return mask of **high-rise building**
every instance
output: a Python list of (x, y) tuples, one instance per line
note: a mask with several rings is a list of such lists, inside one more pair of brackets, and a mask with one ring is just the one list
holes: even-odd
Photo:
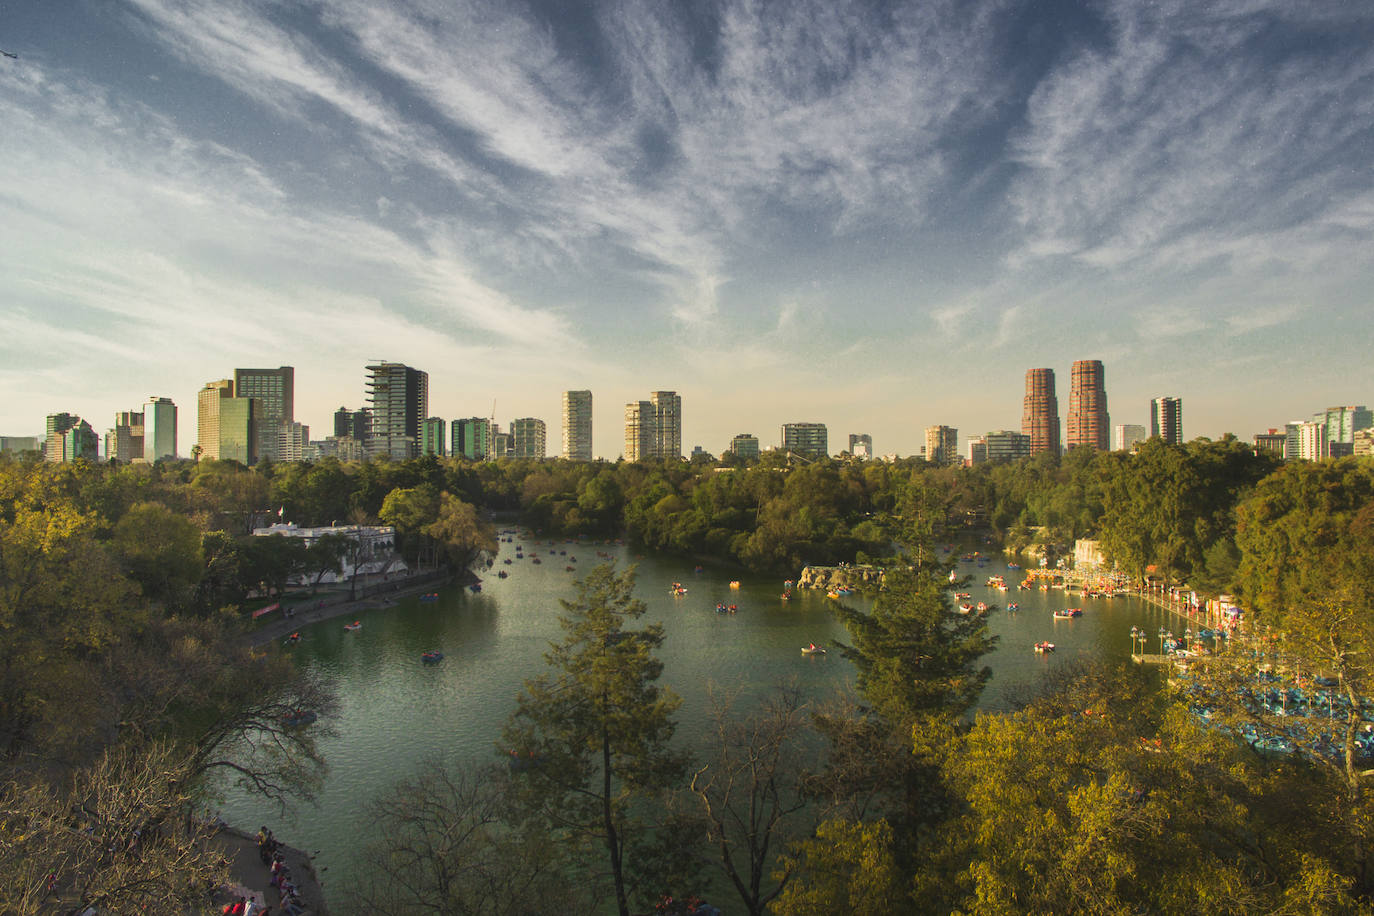
[(370, 374), (368, 381), (371, 420), (368, 441), (368, 456), (388, 456), (399, 461), (415, 457), (419, 449), (421, 420), (428, 414), (428, 374), (403, 364), (387, 362), (381, 362), (367, 367)]
[(283, 366), (276, 369), (234, 369), (234, 397), (258, 399), (259, 403), (253, 407), (254, 421), (254, 446), (258, 460), (283, 461), (283, 453), (294, 417), (294, 367)]
[(1353, 435), (1352, 454), (1357, 457), (1365, 457), (1374, 454), (1374, 427), (1357, 430)]
[(288, 462), (313, 461), (319, 456), (318, 446), (314, 445), (310, 442), (310, 426), (293, 421), (284, 426), (281, 441), (280, 461)]
[(532, 418), (519, 418), (511, 421), (510, 435), (511, 439), (510, 449), (513, 458), (542, 459), (546, 457), (546, 424), (542, 419)]
[(1253, 441), (1256, 455), (1270, 454), (1282, 460), (1285, 456), (1287, 440), (1287, 434), (1275, 428), (1271, 428), (1265, 433), (1254, 434)]
[(947, 464), (956, 461), (959, 456), (957, 446), (958, 432), (956, 428), (943, 425), (937, 425), (925, 428), (926, 457), (928, 461), (938, 464)]
[(969, 465), (978, 465), (987, 462), (987, 442), (985, 436), (971, 437), (967, 443), (967, 456)]
[(1302, 460), (1317, 461), (1329, 456), (1328, 440), (1325, 422), (1314, 420), (1298, 424), (1298, 448), (1297, 457)]
[(1132, 451), (1136, 445), (1145, 440), (1146, 436), (1145, 426), (1136, 424), (1119, 424), (1114, 427), (1115, 433), (1114, 439), (1116, 451)]
[(512, 457), (513, 437), (509, 432), (501, 432), (498, 424), (492, 423), (491, 428), (491, 448), (490, 457), (495, 459)]
[(1337, 443), (1353, 446), (1355, 432), (1374, 427), (1374, 413), (1362, 405), (1329, 407), (1315, 414), (1312, 419), (1325, 423), (1328, 446), (1327, 453), (1334, 456), (1346, 450), (1330, 448)]
[(200, 449), (200, 458), (206, 460), (231, 460), (252, 466), (258, 459), (257, 444), (262, 427), (257, 421), (257, 414), (261, 409), (260, 399), (235, 396), (236, 386), (233, 380), (224, 379), (206, 383), (197, 396), (197, 444)]
[(593, 456), (592, 395), (591, 390), (569, 390), (562, 393), (562, 457), (569, 460), (591, 461)]
[(849, 434), (849, 451), (850, 455), (856, 458), (867, 459), (871, 459), (873, 456), (872, 438), (870, 434)]
[(983, 437), (985, 441), (987, 460), (993, 462), (1018, 460), (1031, 455), (1031, 437), (1023, 433), (1006, 430), (990, 431)]
[(371, 421), (370, 410), (366, 408), (351, 410), (342, 406), (334, 415), (335, 438), (349, 437), (364, 443), (370, 436)]
[(142, 412), (130, 411), (117, 412), (113, 428), (106, 433), (106, 459), (126, 463), (136, 460), (141, 460), (143, 456), (144, 419)]
[(786, 451), (819, 457), (828, 456), (828, 431), (825, 423), (804, 422), (784, 423), (781, 428), (781, 448)]
[(1073, 364), (1071, 372), (1071, 384), (1067, 414), (1066, 446), (1070, 448), (1084, 446), (1104, 452), (1110, 448), (1110, 429), (1104, 380), (1104, 368), (1101, 360), (1079, 360)]
[(438, 417), (428, 417), (421, 422), (420, 455), (434, 455), (442, 458), (446, 452), (446, 421)]
[(170, 398), (150, 396), (144, 407), (144, 460), (151, 463), (163, 458), (177, 458), (177, 407)]
[(81, 420), (78, 416), (65, 412), (46, 416), (46, 429), (43, 448), (45, 461), (60, 463), (64, 460), (62, 436)]
[(67, 463), (82, 459), (93, 462), (98, 460), (98, 437), (88, 422), (75, 415), (63, 413), (47, 416), (47, 433), (43, 448), (45, 460), (58, 463)]
[(1184, 443), (1182, 426), (1183, 420), (1182, 398), (1168, 397), (1161, 397), (1151, 400), (1151, 418), (1150, 433), (1151, 437), (1159, 437), (1167, 444), (1180, 445)]
[(680, 459), (682, 455), (682, 431), (681, 398), (673, 391), (651, 391), (650, 401), (654, 408), (654, 447), (655, 457), (662, 459)]
[(450, 454), (454, 457), (462, 457), (472, 460), (485, 460), (493, 456), (491, 439), (492, 425), (490, 419), (481, 417), (454, 420), (451, 424), (451, 445)]
[(673, 391), (651, 391), (650, 400), (627, 403), (625, 410), (625, 435), (624, 458), (630, 461), (646, 458), (669, 459), (678, 459), (682, 458), (681, 435), (681, 398)]
[(625, 408), (625, 423), (624, 460), (633, 461), (654, 457), (654, 405), (649, 401), (628, 402)]
[(1022, 433), (1030, 438), (1032, 455), (1048, 452), (1057, 456), (1061, 451), (1059, 419), (1054, 370), (1048, 367), (1027, 370), (1023, 403)]
[(758, 438), (751, 433), (736, 434), (732, 439), (728, 450), (739, 458), (758, 458), (760, 454), (760, 447)]

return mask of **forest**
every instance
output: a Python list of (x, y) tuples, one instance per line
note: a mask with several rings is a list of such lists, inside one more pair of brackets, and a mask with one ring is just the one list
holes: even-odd
[[(250, 532), (279, 518), (303, 525), (391, 523), (406, 557), (465, 570), (494, 546), (493, 514), (553, 535), (623, 536), (648, 549), (717, 559), (756, 571), (796, 573), (803, 563), (876, 562), (892, 568), (869, 613), (833, 606), (850, 636), (837, 650), (855, 667), (854, 695), (820, 707), (785, 689), (746, 709), (721, 696), (713, 739), (687, 753), (673, 741), (678, 698), (657, 683), (662, 629), (642, 624), (631, 571), (590, 569), (560, 609), (566, 638), (549, 649), (547, 672), (528, 681), (502, 740), (526, 763), (471, 770), (436, 761), (374, 801), (376, 875), (358, 876), (334, 910), (383, 913), (706, 912), (698, 896), (727, 913), (1369, 913), (1374, 902), (1368, 739), (1374, 572), (1374, 463), (1359, 459), (1281, 465), (1231, 438), (1172, 446), (1151, 439), (1134, 454), (1088, 451), (962, 469), (909, 461), (595, 463), (449, 460), (244, 466), (211, 461), (122, 466), (0, 461), (0, 887), (17, 889), (5, 912), (42, 913), (49, 874), (74, 898), (103, 912), (199, 911), (223, 864), (199, 841), (194, 815), (227, 777), (269, 797), (308, 801), (326, 766), (314, 740), (330, 727), (331, 690), (249, 639), (248, 605), (340, 564), (338, 543), (307, 549)], [(1123, 572), (1236, 596), (1247, 610), (1248, 639), (1168, 687), (1140, 669), (1078, 668), (1009, 714), (977, 711), (994, 642), (984, 619), (952, 613), (952, 584), (934, 544), (969, 529), (1056, 560), (1089, 536)], [(1298, 735), (1260, 696), (1318, 679), (1329, 685), (1330, 721), (1323, 734)], [(321, 713), (311, 729), (285, 728), (282, 714), (305, 707)]]

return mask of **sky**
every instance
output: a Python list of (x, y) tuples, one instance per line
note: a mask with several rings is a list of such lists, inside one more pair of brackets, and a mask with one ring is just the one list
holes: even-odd
[(834, 453), (855, 433), (871, 433), (876, 454), (917, 454), (929, 424), (957, 426), (961, 438), (1020, 425), (1026, 369), (1055, 368), (1062, 415), (1075, 359), (1103, 361), (1111, 422), (1147, 424), (1151, 397), (1182, 397), (1185, 436), (1251, 435), (1332, 405), (1374, 403), (1374, 4), (1312, 1), (953, 2), (464, 0), (0, 0), (0, 80), (0, 435), (41, 435), (47, 413), (76, 412), (102, 432), (153, 394), (177, 401), (182, 455), (195, 443), (195, 392), (238, 367), (296, 367), (296, 418), (327, 436), (337, 407), (363, 405), (367, 363), (397, 360), (429, 372), (431, 415), (544, 418), (552, 455), (559, 451), (561, 391), (592, 389), (596, 454), (622, 454), (624, 405), (666, 388), (682, 395), (683, 445), (719, 453), (738, 432), (775, 446), (783, 422), (826, 422)]

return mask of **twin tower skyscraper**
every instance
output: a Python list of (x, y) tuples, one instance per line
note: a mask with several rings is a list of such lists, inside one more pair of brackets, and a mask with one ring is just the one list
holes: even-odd
[[(1062, 447), (1086, 446), (1099, 450), (1107, 450), (1110, 446), (1110, 425), (1104, 381), (1104, 369), (1101, 360), (1080, 360), (1073, 363), (1067, 418), (1067, 435)], [(1022, 433), (1030, 438), (1030, 454), (1049, 452), (1057, 455), (1061, 454), (1061, 431), (1054, 369), (1036, 368), (1027, 371), (1023, 404)]]

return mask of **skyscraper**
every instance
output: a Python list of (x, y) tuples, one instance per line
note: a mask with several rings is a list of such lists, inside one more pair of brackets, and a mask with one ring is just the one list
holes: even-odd
[(420, 455), (434, 455), (442, 458), (446, 452), (446, 421), (438, 417), (428, 417), (421, 422)]
[(147, 462), (152, 463), (162, 458), (177, 458), (177, 407), (170, 398), (150, 396), (148, 401), (144, 406), (144, 458)]
[(870, 434), (849, 434), (849, 451), (850, 455), (856, 458), (868, 459), (873, 457), (873, 453), (872, 438)]
[(463, 418), (451, 422), (451, 445), (450, 454), (454, 457), (462, 457), (472, 460), (485, 460), (492, 456), (492, 425), (490, 419), (483, 417)]
[(1054, 370), (1049, 368), (1036, 368), (1027, 371), (1023, 407), (1022, 432), (1030, 438), (1031, 455), (1048, 452), (1057, 456), (1060, 452), (1060, 428)]
[(654, 407), (650, 401), (627, 402), (624, 415), (625, 421), (624, 458), (628, 462), (653, 457), (653, 427)]
[(106, 437), (106, 459), (126, 463), (143, 458), (144, 419), (142, 412), (128, 411), (117, 412), (113, 429), (108, 431)]
[(652, 391), (650, 400), (627, 403), (625, 410), (625, 437), (624, 458), (631, 461), (646, 458), (681, 458), (681, 398), (673, 391)]
[(681, 398), (673, 391), (653, 391), (650, 398), (655, 410), (654, 441), (655, 456), (664, 459), (678, 459), (682, 457), (682, 436)]
[(367, 367), (370, 374), (367, 384), (369, 391), (371, 426), (368, 439), (368, 453), (370, 457), (386, 455), (398, 461), (417, 456), (419, 448), (421, 420), (428, 414), (428, 373), (398, 363), (382, 362)]
[(546, 424), (542, 419), (532, 418), (519, 418), (511, 421), (510, 433), (512, 454), (514, 458), (542, 459), (546, 457)]
[(781, 446), (782, 450), (821, 457), (828, 456), (828, 429), (824, 423), (804, 422), (785, 423), (781, 428)]
[(1374, 413), (1362, 405), (1329, 407), (1313, 416), (1313, 420), (1325, 423), (1328, 446), (1328, 453), (1338, 452), (1343, 450), (1329, 448), (1331, 444), (1340, 443), (1353, 445), (1355, 432), (1374, 426)]
[(259, 460), (282, 461), (284, 438), (290, 435), (290, 428), (294, 420), (294, 367), (283, 366), (276, 369), (234, 369), (234, 397), (257, 399), (259, 403), (252, 408), (254, 425), (254, 449)]
[(591, 390), (569, 390), (562, 393), (562, 457), (569, 460), (589, 461), (593, 458), (592, 395)]
[(64, 413), (47, 416), (47, 434), (44, 444), (44, 456), (47, 461), (62, 463), (83, 459), (93, 462), (98, 461), (98, 437), (88, 422), (75, 415)]
[(63, 441), (61, 436), (81, 421), (79, 417), (66, 412), (47, 415), (45, 436), (43, 449), (45, 461), (59, 463), (64, 461)]
[(1151, 400), (1151, 415), (1150, 436), (1161, 438), (1165, 443), (1178, 445), (1183, 443), (1182, 421), (1183, 417), (1182, 398), (1168, 397), (1161, 397)]
[(1110, 429), (1104, 380), (1104, 369), (1101, 360), (1079, 360), (1074, 363), (1071, 372), (1071, 386), (1067, 414), (1066, 447), (1086, 446), (1102, 452), (1110, 448), (1109, 434)]
[(926, 457), (929, 462), (939, 464), (949, 464), (958, 458), (957, 440), (958, 436), (957, 429), (942, 424), (925, 428)]
[(256, 421), (256, 414), (262, 408), (260, 399), (235, 396), (235, 382), (225, 379), (207, 383), (197, 395), (197, 443), (200, 448), (200, 458), (207, 460), (233, 460), (250, 466), (257, 461), (257, 437), (261, 427)]

